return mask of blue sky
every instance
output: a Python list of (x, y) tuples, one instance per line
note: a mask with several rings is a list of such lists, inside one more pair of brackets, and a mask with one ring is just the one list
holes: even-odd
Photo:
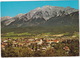
[(16, 1), (12, 2), (2, 2), (0, 3), (1, 5), (1, 14), (2, 12), (1, 17), (5, 16), (9, 16), (13, 17), (21, 13), (25, 14), (26, 13), (27, 13), (31, 10), (36, 9), (34, 8), (41, 7), (47, 5), (56, 6), (65, 7), (69, 6), (73, 8), (78, 9), (78, 1), (77, 0), (75, 1), (18, 1), (14, 2)]

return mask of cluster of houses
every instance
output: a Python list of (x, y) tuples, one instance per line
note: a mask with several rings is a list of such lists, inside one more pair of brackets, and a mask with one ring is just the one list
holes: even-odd
[[(42, 50), (40, 49), (45, 50), (49, 47), (51, 47), (52, 42), (54, 44), (56, 44), (60, 42), (60, 40), (58, 39), (52, 39), (38, 38), (30, 38), (32, 39), (28, 38), (20, 38), (16, 39), (8, 38), (9, 39), (2, 40), (1, 44), (1, 48), (4, 49), (8, 46), (11, 46), (9, 44), (11, 43), (12, 48), (13, 47), (26, 47), (33, 46), (29, 48), (33, 51), (38, 50)], [(69, 50), (69, 48), (70, 47), (66, 46), (62, 49), (67, 50)], [(38, 47), (36, 49), (33, 47)]]

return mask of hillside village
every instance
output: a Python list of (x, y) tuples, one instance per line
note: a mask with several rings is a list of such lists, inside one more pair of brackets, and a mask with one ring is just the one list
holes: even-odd
[[(30, 39), (26, 38), (22, 38), (14, 40), (15, 39), (7, 38), (9, 39), (4, 39), (6, 40), (2, 41), (2, 48), (5, 49), (5, 48), (9, 43), (9, 41), (12, 41), (12, 47), (20, 47), (25, 46), (26, 47), (32, 44), (36, 44), (38, 46), (45, 46), (50, 47), (50, 44), (53, 43), (55, 44), (60, 42), (61, 41), (56, 39), (52, 40), (48, 40), (47, 38), (47, 40), (43, 38), (37, 39), (39, 38), (34, 38)], [(45, 49), (46, 49), (46, 48), (45, 47)]]
[(5, 49), (11, 46), (12, 48), (21, 47), (25, 47), (29, 49), (31, 51), (35, 51), (33, 52), (40, 51), (45, 51), (50, 48), (55, 49), (56, 49), (56, 46), (60, 44), (64, 45), (60, 48), (64, 51), (65, 51), (65, 53), (69, 54), (71, 50), (71, 49), (67, 44), (67, 43), (71, 44), (71, 43), (76, 41), (78, 39), (74, 40), (74, 38), (78, 38), (76, 36), (72, 36), (71, 40), (69, 37), (61, 35), (54, 35), (53, 34), (54, 38), (16, 38), (18, 39), (10, 38), (2, 39), (1, 46), (2, 50), (7, 50)]

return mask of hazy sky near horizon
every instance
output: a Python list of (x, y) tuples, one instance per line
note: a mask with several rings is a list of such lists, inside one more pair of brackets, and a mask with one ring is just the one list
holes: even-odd
[(5, 16), (9, 16), (13, 17), (21, 13), (25, 14), (26, 13), (27, 13), (32, 10), (38, 7), (41, 7), (47, 5), (53, 6), (66, 7), (68, 6), (72, 8), (78, 9), (78, 1), (77, 0), (75, 1), (18, 1), (14, 2), (16, 1), (12, 2), (7, 2), (9, 1), (5, 2), (1, 2), (0, 5), (1, 3), (1, 17)]

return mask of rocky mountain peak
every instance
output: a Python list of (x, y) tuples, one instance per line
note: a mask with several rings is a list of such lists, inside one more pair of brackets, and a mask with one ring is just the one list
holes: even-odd
[[(25, 22), (26, 25), (30, 25), (30, 22), (32, 27), (34, 22), (34, 25), (41, 24), (45, 22), (46, 21), (50, 20), (50, 18), (54, 18), (53, 19), (57, 17), (60, 17), (65, 16), (78, 11), (79, 10), (69, 7), (65, 7), (67, 8), (62, 7), (52, 6), (46, 5), (46, 6), (35, 8), (37, 9), (32, 10), (29, 12), (25, 14), (19, 14), (14, 17), (8, 17), (10, 16), (3, 17), (2, 16), (1, 21), (3, 21), (3, 24), (7, 26), (11, 24), (14, 25), (16, 24), (14, 23), (18, 24), (15, 26), (19, 25), (17, 26), (22, 26)], [(9, 19), (9, 20), (8, 21), (8, 19)], [(4, 20), (5, 20), (5, 21), (4, 22)], [(27, 22), (27, 23), (26, 24), (26, 22)], [(40, 23), (39, 24), (39, 22), (40, 22)]]
[(21, 14), (16, 15), (16, 17), (20, 17), (24, 15), (25, 14), (19, 13)]
[(9, 16), (4, 16), (6, 17), (1, 17), (1, 21), (7, 20), (13, 18)]
[(74, 12), (79, 11), (73, 8), (67, 7), (66, 8), (62, 7), (53, 6), (45, 5), (47, 6), (39, 7), (33, 10), (28, 13), (27, 14), (28, 19), (35, 18), (43, 17), (46, 21), (47, 20), (52, 17), (59, 16), (64, 15), (62, 14), (67, 15)]

